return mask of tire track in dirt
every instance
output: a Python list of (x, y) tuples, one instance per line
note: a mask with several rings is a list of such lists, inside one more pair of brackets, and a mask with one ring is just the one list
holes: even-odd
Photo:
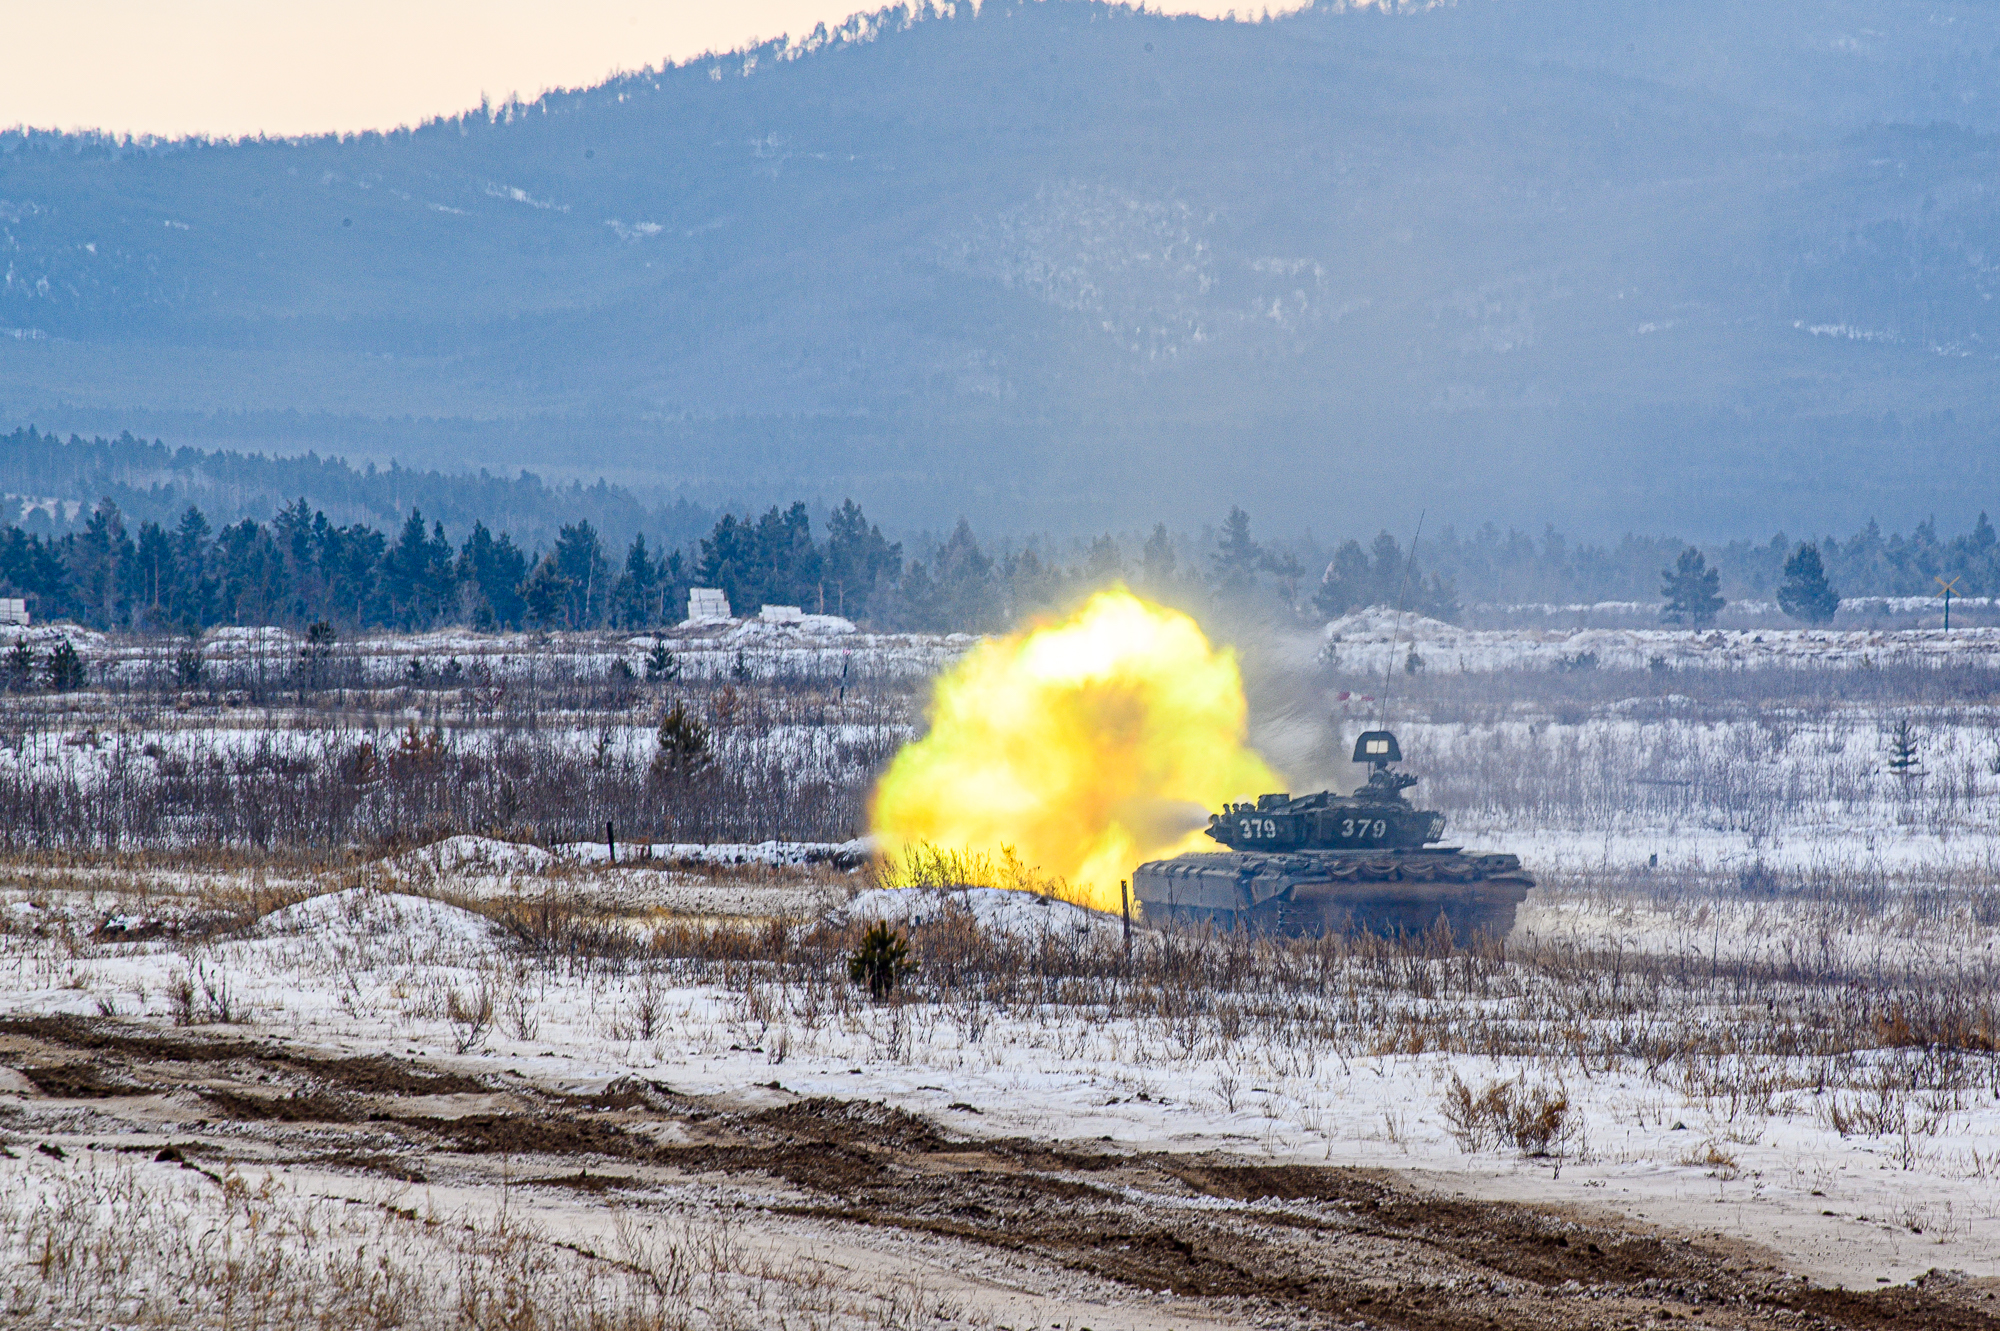
[[(620, 1083), (589, 1098), (509, 1085), (522, 1112), (439, 1113), (437, 1096), (468, 1096), (485, 1105), (502, 1092), (475, 1079), (386, 1056), (323, 1057), (251, 1039), (171, 1034), (83, 1018), (0, 1020), (12, 1062), (51, 1100), (85, 1105), (110, 1118), (132, 1096), (160, 1101), (193, 1089), (211, 1113), (255, 1128), (262, 1146), (284, 1157), (408, 1180), (479, 1169), (481, 1157), (527, 1157), (553, 1166), (527, 1184), (588, 1196), (615, 1190), (627, 1204), (644, 1198), (647, 1167), (738, 1186), (754, 1174), (794, 1190), (764, 1205), (769, 1213), (946, 1238), (1150, 1291), (1207, 1301), (1217, 1308), (1415, 1331), (1613, 1329), (1678, 1323), (1755, 1331), (1800, 1328), (1845, 1331), (2000, 1331), (2000, 1304), (1983, 1284), (1938, 1277), (1875, 1292), (1823, 1289), (1703, 1243), (1616, 1221), (1418, 1191), (1385, 1171), (1252, 1163), (1215, 1155), (1121, 1154), (1027, 1139), (960, 1139), (926, 1119), (880, 1103), (811, 1097), (762, 1111), (730, 1111), (649, 1083)], [(641, 1168), (604, 1176), (605, 1161)], [(181, 1148), (226, 1156), (228, 1147)]]

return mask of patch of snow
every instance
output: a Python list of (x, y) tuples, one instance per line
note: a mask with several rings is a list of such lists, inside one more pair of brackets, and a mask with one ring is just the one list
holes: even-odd
[[(824, 863), (843, 868), (855, 868), (866, 862), (874, 852), (874, 839), (864, 837), (842, 843), (818, 843), (771, 841), (759, 843), (618, 843), (617, 863), (628, 866), (637, 862), (701, 865), (798, 865)], [(557, 851), (567, 861), (584, 864), (608, 864), (610, 851), (603, 841), (564, 843)]]
[(440, 877), (455, 875), (500, 875), (518, 873), (536, 874), (544, 872), (556, 857), (541, 847), (473, 835), (457, 835), (396, 857), (392, 864), (395, 869)]
[(985, 887), (948, 890), (925, 888), (885, 888), (866, 891), (827, 915), (829, 923), (882, 921), (916, 927), (957, 912), (968, 913), (985, 930), (1019, 938), (1034, 938), (1050, 934), (1085, 939), (1116, 940), (1122, 933), (1122, 922), (1116, 917), (1035, 893)]
[(543, 210), (551, 210), (566, 213), (570, 210), (568, 205), (534, 197), (526, 191), (517, 187), (488, 183), (485, 188), (487, 196), (505, 199)]
[(744, 622), (725, 635), (725, 640), (731, 642), (781, 642), (800, 637), (844, 636), (857, 633), (857, 627), (852, 621), (840, 616), (798, 614), (796, 618), (766, 616), (769, 611), (795, 611), (797, 607), (764, 607), (759, 619)]
[(421, 937), (428, 942), (454, 942), (476, 946), (491, 945), (498, 935), (494, 926), (484, 918), (465, 909), (424, 897), (357, 887), (313, 897), (275, 911), (259, 920), (254, 931), (261, 936), (312, 935), (323, 944), (337, 938)]
[(1321, 660), (1370, 672), (1403, 668), (1407, 653), (1415, 652), (1425, 670), (1472, 674), (1509, 669), (1606, 668), (1643, 669), (1656, 666), (1705, 669), (1772, 668), (1870, 669), (1892, 661), (1916, 664), (2000, 665), (2000, 628), (1914, 629), (1687, 629), (1673, 628), (1469, 629), (1385, 607), (1373, 607), (1332, 620), (1322, 631)]
[(240, 627), (236, 625), (213, 628), (203, 638), (203, 647), (225, 650), (269, 646), (289, 647), (296, 640), (295, 635), (283, 628), (274, 626)]
[(1896, 342), (1901, 340), (1894, 332), (1863, 328), (1843, 323), (1807, 325), (1803, 320), (1794, 320), (1792, 326), (1814, 336), (1868, 342)]
[(66, 622), (45, 622), (40, 624), (9, 626), (4, 638), (0, 638), (0, 646), (10, 647), (24, 641), (35, 647), (47, 647), (62, 639), (68, 639), (76, 650), (85, 658), (96, 659), (106, 647), (107, 635)]

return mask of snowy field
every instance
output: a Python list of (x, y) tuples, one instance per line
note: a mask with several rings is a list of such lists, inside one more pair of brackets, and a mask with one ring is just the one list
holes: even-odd
[[(221, 678), (209, 693), (144, 685), (163, 668), (158, 647), (78, 641), (117, 678), (80, 696), (9, 699), (0, 779), (20, 808), (53, 783), (101, 806), (61, 845), (14, 844), (0, 907), (6, 1085), (0, 1197), (16, 1259), (60, 1206), (81, 1226), (208, 1207), (220, 1233), (345, 1233), (454, 1308), (525, 1281), (555, 1303), (585, 1290), (638, 1325), (1412, 1325), (1424, 1299), (1458, 1300), (1468, 1325), (1641, 1325), (1668, 1307), (1737, 1325), (1890, 1324), (1889, 1305), (1810, 1305), (1787, 1285), (1729, 1300), (1680, 1278), (1403, 1268), (1368, 1300), (1274, 1236), (1290, 1225), (1346, 1226), (1358, 1203), (1308, 1191), (1237, 1196), (1187, 1169), (1390, 1170), (1396, 1186), (1593, 1225), (1590, 1251), (1665, 1233), (1701, 1246), (1716, 1272), (1776, 1268), (1821, 1289), (1892, 1290), (1904, 1325), (1946, 1324), (1921, 1309), (2000, 1275), (2000, 840), (2000, 638), (1992, 631), (1670, 633), (1662, 630), (1490, 631), (1355, 615), (1315, 637), (1248, 652), (1255, 737), (1300, 790), (1357, 779), (1339, 748), (1391, 706), (1421, 804), (1448, 812), (1452, 842), (1517, 852), (1539, 879), (1507, 940), (1459, 947), (1166, 934), (1028, 894), (876, 889), (850, 817), (776, 815), (752, 835), (691, 837), (645, 826), (639, 809), (681, 796), (646, 766), (659, 710), (679, 697), (714, 724), (718, 697), (765, 719), (713, 725), (717, 771), (806, 763), (844, 790), (921, 723), (921, 680), (966, 643), (881, 639), (865, 670), (842, 655), (862, 634), (764, 644), (753, 668), (720, 636), (674, 646), (698, 671), (650, 685), (630, 644), (631, 686), (603, 683), (621, 643), (392, 640), (358, 653), (344, 697)], [(403, 843), (176, 840), (170, 829), (227, 822), (193, 806), (160, 823), (112, 807), (162, 790), (148, 769), (276, 744), (301, 764), (293, 780), (413, 725), (443, 730), (459, 761), (500, 767), (527, 730), (589, 808), (532, 836), (474, 825), (415, 765), (348, 792), (359, 808), (458, 809), (457, 825)], [(1091, 1258), (1016, 1214), (1012, 1249), (913, 1183), (977, 1156), (963, 1187), (1004, 1175), (1075, 1190), (1111, 1234), (1231, 1232), (1261, 1262), (1349, 1292), (1329, 1303)], [(863, 1106), (902, 1190), (728, 1152), (851, 1149), (822, 1122), (841, 1103)], [(882, 1003), (849, 981), (846, 959), (877, 920), (904, 928), (917, 969)], [(471, 705), (409, 676), (407, 660), (514, 658), (510, 697)], [(512, 1115), (576, 1128), (479, 1155), (443, 1126)], [(326, 1069), (360, 1058), (440, 1081), (395, 1098)], [(182, 1281), (209, 1258), (149, 1239), (119, 1259)], [(106, 1030), (267, 1049), (197, 1054), (103, 1043)], [(624, 780), (616, 860), (596, 828)], [(12, 1277), (15, 1307), (47, 1297), (48, 1275)], [(553, 1181), (622, 1170), (614, 1193)], [(462, 1219), (449, 1242), (400, 1216)]]

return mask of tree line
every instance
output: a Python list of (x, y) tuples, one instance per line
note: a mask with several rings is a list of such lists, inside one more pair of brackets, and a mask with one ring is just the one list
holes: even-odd
[[(740, 615), (779, 603), (893, 630), (986, 632), (1067, 603), (1083, 592), (1119, 579), (1170, 601), (1321, 621), (1372, 605), (1395, 605), (1441, 620), (1459, 617), (1466, 552), (1523, 547), (1447, 533), (1412, 549), (1384, 530), (1368, 544), (1260, 543), (1240, 507), (1195, 543), (1157, 524), (1143, 540), (1104, 535), (1060, 553), (1038, 541), (990, 555), (965, 520), (915, 553), (888, 539), (851, 499), (816, 524), (803, 501), (752, 516), (725, 513), (698, 540), (674, 548), (637, 533), (619, 554), (586, 519), (563, 524), (547, 547), (530, 549), (477, 519), (459, 539), (414, 507), (393, 535), (362, 522), (338, 523), (300, 497), (265, 523), (249, 518), (217, 528), (192, 504), (171, 525), (145, 520), (133, 532), (116, 502), (105, 497), (75, 529), (58, 536), (0, 524), (0, 595), (25, 596), (35, 617), (134, 632), (193, 633), (220, 624), (418, 630), (456, 624), (478, 629), (657, 629), (681, 620), (691, 586), (720, 587)], [(1768, 589), (1789, 617), (1813, 624), (1830, 620), (1844, 594), (1877, 594), (1887, 567), (1895, 590), (1934, 568), (1960, 577), (1963, 595), (2000, 592), (2000, 544), (1984, 515), (1970, 534), (1945, 542), (1928, 523), (1912, 538), (1882, 538), (1874, 525), (1850, 542), (1784, 542), (1752, 548), (1775, 565)], [(1722, 607), (1725, 571), (1743, 552), (1724, 546), (1714, 566), (1700, 549), (1677, 543), (1646, 543), (1668, 623), (1707, 624)], [(1539, 550), (1524, 541), (1527, 553), (1546, 560), (1566, 554), (1553, 532)]]
[[(588, 520), (562, 525), (548, 550), (525, 551), (509, 534), (476, 521), (458, 543), (415, 508), (393, 536), (362, 522), (337, 524), (302, 498), (263, 524), (250, 517), (215, 530), (199, 507), (189, 506), (171, 527), (147, 520), (132, 532), (115, 502), (103, 499), (75, 532), (46, 537), (12, 524), (0, 528), (0, 590), (27, 598), (34, 616), (126, 631), (192, 633), (220, 624), (426, 629), (454, 623), (476, 628), (652, 628), (678, 621), (685, 608), (687, 588), (701, 579), (725, 576), (745, 590), (799, 592), (801, 579), (818, 569), (802, 566), (795, 552), (773, 548), (772, 535), (794, 530), (776, 510), (758, 525), (727, 519), (697, 550), (654, 550), (642, 533), (634, 537), (616, 564)], [(865, 598), (849, 550), (839, 546), (829, 564), (852, 584), (835, 591)], [(846, 521), (880, 538), (849, 504)]]
[[(561, 526), (549, 548), (530, 550), (478, 520), (455, 542), (442, 524), (414, 508), (393, 535), (362, 522), (339, 524), (301, 498), (264, 523), (249, 517), (217, 529), (191, 504), (171, 526), (148, 519), (132, 530), (116, 502), (106, 497), (73, 532), (47, 536), (13, 524), (0, 526), (0, 594), (25, 596), (35, 617), (122, 631), (193, 634), (217, 624), (419, 630), (454, 624), (479, 629), (656, 629), (681, 620), (691, 586), (719, 587), (740, 615), (777, 603), (899, 630), (985, 632), (1121, 578), (1165, 598), (1186, 602), (1203, 596), (1332, 616), (1390, 596), (1409, 569), (1401, 546), (1385, 532), (1368, 553), (1350, 541), (1323, 575), (1290, 549), (1268, 548), (1252, 538), (1248, 515), (1232, 509), (1205, 558), (1190, 559), (1164, 524), (1157, 524), (1133, 561), (1109, 534), (1063, 558), (1037, 544), (989, 555), (964, 519), (921, 554), (908, 554), (848, 499), (816, 528), (804, 501), (756, 516), (724, 514), (706, 534), (685, 548), (657, 548), (639, 533), (618, 557), (587, 520)], [(1457, 608), (1448, 584), (1419, 574), (1414, 608), (1447, 616)]]
[[(1928, 596), (1939, 591), (1934, 578), (1960, 579), (1959, 591), (1972, 596), (2000, 596), (2000, 535), (1983, 512), (1969, 531), (1945, 536), (1934, 520), (1919, 523), (1909, 533), (1887, 532), (1874, 520), (1847, 537), (1774, 535), (1768, 540), (1737, 539), (1702, 549), (1704, 565), (1719, 574), (1719, 590), (1732, 599), (1773, 600), (1790, 575), (1786, 568), (1802, 546), (1811, 546), (1827, 578), (1847, 596)], [(1626, 535), (1614, 543), (1576, 542), (1550, 527), (1538, 538), (1489, 523), (1466, 535), (1450, 527), (1422, 542), (1419, 559), (1455, 587), (1467, 603), (1568, 603), (1647, 599), (1653, 595), (1663, 569), (1673, 568), (1690, 544), (1678, 538)]]

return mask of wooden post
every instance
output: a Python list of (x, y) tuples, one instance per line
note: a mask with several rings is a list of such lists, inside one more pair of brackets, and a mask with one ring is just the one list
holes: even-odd
[(606, 830), (607, 846), (609, 861), (612, 865), (616, 865), (616, 850), (614, 825), (611, 821), (607, 821)]
[(1121, 911), (1123, 927), (1123, 945), (1128, 958), (1131, 947), (1131, 919), (1129, 886), (1126, 880), (1121, 880)]

